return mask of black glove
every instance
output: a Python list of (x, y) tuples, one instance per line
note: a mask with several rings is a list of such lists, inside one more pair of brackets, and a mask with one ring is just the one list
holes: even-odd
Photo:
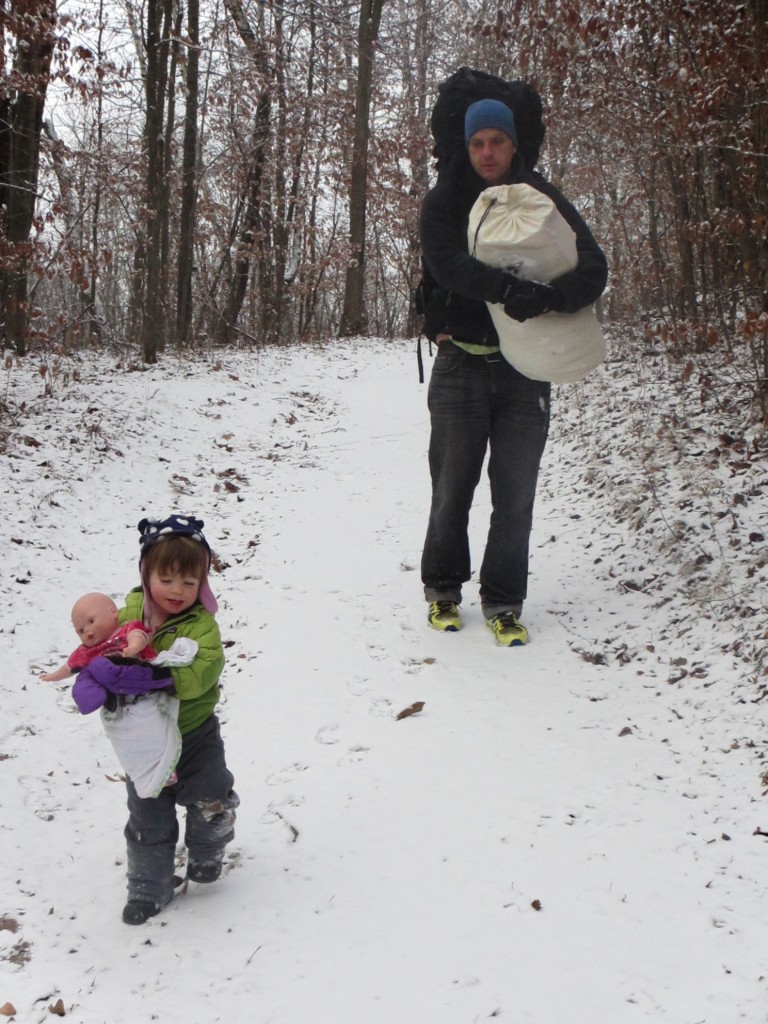
[(521, 278), (509, 273), (505, 273), (502, 278), (500, 288), (498, 295), (489, 299), (489, 301), (505, 304), (511, 297), (517, 293), (521, 285), (525, 283)]
[(517, 288), (505, 298), (504, 307), (505, 313), (513, 319), (521, 323), (551, 311), (561, 311), (564, 305), (564, 299), (560, 292), (554, 286), (534, 281), (521, 280)]

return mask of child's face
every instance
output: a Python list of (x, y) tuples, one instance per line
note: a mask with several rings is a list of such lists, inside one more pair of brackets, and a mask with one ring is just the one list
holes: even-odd
[(87, 647), (93, 647), (109, 638), (118, 627), (118, 611), (116, 605), (104, 595), (96, 594), (89, 594), (78, 600), (72, 610), (72, 622), (82, 644)]
[(154, 605), (164, 617), (180, 614), (192, 606), (197, 600), (201, 581), (195, 576), (182, 575), (174, 570), (159, 573), (156, 569), (149, 574), (148, 584), (150, 595)]

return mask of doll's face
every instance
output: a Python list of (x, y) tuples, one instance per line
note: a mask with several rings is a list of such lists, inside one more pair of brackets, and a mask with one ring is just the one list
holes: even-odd
[(78, 600), (72, 610), (72, 622), (82, 644), (87, 647), (93, 647), (109, 638), (118, 627), (118, 611), (114, 602), (105, 595), (95, 593), (86, 595)]

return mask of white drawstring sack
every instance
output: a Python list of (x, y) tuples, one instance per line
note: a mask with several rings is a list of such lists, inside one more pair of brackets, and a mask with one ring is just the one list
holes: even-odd
[[(101, 708), (102, 725), (126, 774), (132, 780), (139, 798), (156, 798), (172, 778), (181, 753), (182, 739), (178, 726), (179, 700), (164, 690), (147, 693), (133, 702), (120, 705), (112, 711)], [(178, 637), (167, 651), (161, 651), (150, 664), (171, 667), (183, 667), (192, 664), (199, 650), (198, 642), (188, 637)]]
[(138, 796), (143, 799), (157, 797), (172, 777), (181, 752), (182, 741), (178, 726), (179, 700), (163, 691), (157, 691), (142, 696), (134, 702), (119, 706), (113, 711), (101, 710), (102, 726), (112, 745), (123, 769), (134, 785)]
[[(504, 269), (521, 278), (546, 283), (577, 267), (576, 236), (551, 199), (528, 184), (492, 186), (481, 193), (470, 212), (468, 231), (469, 252), (483, 263)], [(550, 312), (521, 323), (507, 316), (502, 304), (488, 303), (504, 359), (529, 379), (565, 383), (581, 380), (604, 360), (606, 351), (602, 329), (591, 305), (573, 313)]]

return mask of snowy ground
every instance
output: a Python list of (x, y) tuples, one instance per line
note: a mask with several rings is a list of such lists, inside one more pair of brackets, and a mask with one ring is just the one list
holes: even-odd
[[(580, 386), (559, 389), (536, 511), (526, 649), (499, 650), (482, 622), (474, 584), (466, 588), (464, 632), (442, 637), (427, 628), (417, 572), (428, 504), (426, 386), (418, 385), (413, 344), (371, 341), (212, 358), (129, 371), (102, 357), (50, 365), (44, 377), (34, 360), (7, 366), (0, 499), (4, 538), (0, 759), (4, 851), (0, 864), (0, 1014), (39, 1023), (58, 1013), (79, 1024), (233, 1024), (470, 1024), (495, 1018), (515, 1024), (764, 1024), (768, 1020), (767, 809), (763, 798), (764, 676), (748, 640), (766, 636), (763, 557), (754, 556), (760, 523), (744, 522), (745, 561), (728, 573), (731, 598), (752, 587), (747, 618), (717, 614), (714, 576), (696, 576), (723, 548), (716, 521), (689, 559), (660, 537), (720, 499), (665, 441), (644, 431), (647, 385), (630, 364), (613, 363)], [(73, 648), (68, 609), (79, 592), (100, 588), (119, 598), (137, 582), (138, 519), (172, 510), (200, 514), (221, 566), (214, 579), (228, 659), (221, 719), (242, 805), (225, 877), (212, 887), (193, 886), (142, 928), (124, 926), (124, 795), (116, 761), (97, 719), (76, 714), (66, 685), (38, 681)], [(644, 443), (650, 446), (677, 509), (675, 522), (650, 491), (634, 458)], [(490, 505), (484, 482), (473, 510), (473, 549), (478, 560)], [(755, 464), (740, 514), (751, 513), (765, 477)], [(396, 717), (417, 700), (425, 703), (419, 715)]]

